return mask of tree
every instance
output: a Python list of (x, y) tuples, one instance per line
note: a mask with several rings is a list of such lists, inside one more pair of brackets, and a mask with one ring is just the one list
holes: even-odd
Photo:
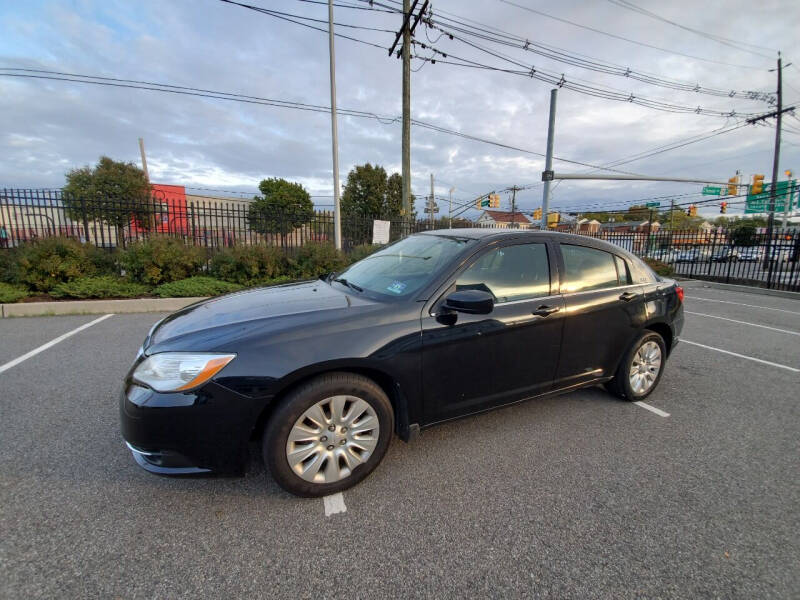
[(287, 181), (281, 178), (263, 179), (258, 186), (263, 196), (255, 196), (248, 209), (248, 221), (250, 229), (260, 234), (275, 233), (285, 235), (311, 221), (314, 214), (314, 207), (309, 194), (301, 184)]
[[(342, 223), (343, 235), (353, 244), (367, 243), (371, 238), (372, 219), (399, 220), (402, 215), (402, 177), (396, 173), (388, 177), (384, 167), (367, 163), (363, 165), (357, 165), (349, 172), (341, 199)], [(413, 211), (408, 217), (413, 222), (417, 212)], [(412, 195), (412, 208), (415, 201)]]
[(139, 226), (149, 228), (153, 207), (150, 185), (143, 171), (132, 163), (115, 161), (108, 157), (102, 155), (95, 167), (86, 166), (69, 171), (66, 175), (66, 184), (62, 189), (62, 196), (67, 216), (72, 219), (86, 224), (90, 220), (99, 220), (104, 221), (117, 229), (117, 239), (124, 243), (123, 228), (129, 225), (132, 219), (136, 220)]
[(757, 225), (752, 219), (737, 221), (729, 232), (729, 241), (732, 246), (751, 246), (756, 245), (757, 241), (757, 233), (756, 235)]
[(650, 209), (644, 205), (631, 205), (623, 215), (625, 221), (637, 221), (639, 222), (648, 220), (650, 213)]

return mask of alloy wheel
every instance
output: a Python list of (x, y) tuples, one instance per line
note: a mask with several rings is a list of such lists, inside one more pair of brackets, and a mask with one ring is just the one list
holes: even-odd
[(286, 445), (286, 458), (293, 472), (306, 481), (322, 484), (334, 483), (348, 477), (358, 465), (365, 463), (371, 456), (377, 445), (380, 433), (379, 420), (373, 407), (363, 399), (348, 395), (336, 395), (319, 401), (306, 410), (297, 420), (290, 431)]
[(657, 343), (653, 341), (648, 341), (641, 345), (634, 355), (630, 369), (629, 376), (630, 385), (633, 391), (637, 395), (641, 395), (647, 392), (654, 384), (658, 376), (662, 362), (662, 354), (661, 349)]

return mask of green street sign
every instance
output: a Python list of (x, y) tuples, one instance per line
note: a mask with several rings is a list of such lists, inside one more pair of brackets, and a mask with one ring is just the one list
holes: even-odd
[(658, 201), (654, 202), (650, 202), (646, 203), (646, 207), (649, 208), (656, 208), (660, 207), (660, 202), (656, 202)]
[(702, 195), (721, 195), (722, 191), (722, 187), (712, 186), (705, 186), (702, 191)]
[[(745, 210), (745, 214), (767, 213), (769, 209), (770, 195), (772, 187), (772, 183), (767, 183), (763, 185), (763, 191), (758, 194), (752, 194), (749, 187)], [(786, 209), (787, 198), (791, 197), (796, 189), (796, 180), (779, 181), (776, 188), (775, 207), (775, 212), (784, 212)], [(792, 210), (794, 202), (792, 197), (789, 201), (789, 210)]]
[(488, 197), (484, 199), (481, 199), (480, 202), (480, 207), (489, 207), (490, 205), (490, 201)]

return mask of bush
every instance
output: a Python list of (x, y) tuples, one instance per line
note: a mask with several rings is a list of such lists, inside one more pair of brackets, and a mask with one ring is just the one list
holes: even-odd
[(372, 254), (382, 248), (384, 246), (377, 244), (361, 244), (353, 248), (348, 256), (350, 262), (354, 263)]
[(13, 284), (19, 282), (20, 272), (18, 258), (18, 252), (14, 249), (2, 249), (0, 252), (0, 282), (4, 283)]
[(289, 260), (290, 266), (290, 274), (297, 278), (315, 278), (322, 274), (342, 270), (348, 263), (347, 258), (330, 243), (309, 243), (299, 248), (295, 256)]
[(199, 247), (187, 246), (182, 240), (170, 237), (155, 237), (145, 241), (131, 243), (127, 249), (120, 254), (120, 263), (125, 270), (127, 276), (133, 280), (143, 284), (156, 285), (185, 279), (199, 272), (206, 261), (205, 250)]
[(196, 297), (215, 296), (240, 290), (242, 286), (237, 284), (223, 281), (209, 277), (203, 276), (196, 276), (187, 279), (166, 283), (159, 286), (153, 290), (154, 294), (161, 297)]
[(50, 291), (50, 295), (56, 298), (127, 298), (143, 296), (149, 292), (148, 286), (128, 281), (117, 277), (106, 275), (107, 276), (78, 278), (71, 281), (58, 284)]
[(264, 246), (237, 246), (219, 251), (212, 257), (209, 271), (212, 276), (222, 280), (246, 286), (251, 286), (259, 284), (265, 281), (286, 275), (288, 268), (288, 262), (286, 256), (280, 249)]
[(88, 258), (94, 266), (96, 275), (100, 276), (105, 275), (119, 275), (119, 251), (104, 249), (93, 246), (87, 246), (87, 252)]
[(643, 258), (644, 262), (650, 266), (658, 275), (668, 277), (674, 275), (674, 268), (670, 265), (666, 263), (656, 259), (650, 258)]
[(27, 289), (22, 286), (9, 284), (9, 283), (0, 282), (0, 304), (5, 303), (13, 303), (30, 295)]
[(96, 271), (96, 267), (90, 256), (92, 246), (82, 244), (74, 239), (63, 237), (48, 237), (31, 243), (27, 243), (17, 249), (19, 276), (19, 281), (37, 290), (47, 292), (59, 283), (70, 281), (77, 278), (93, 275)]

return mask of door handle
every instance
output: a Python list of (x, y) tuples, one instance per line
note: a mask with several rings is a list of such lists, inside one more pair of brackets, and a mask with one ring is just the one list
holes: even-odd
[(625, 302), (629, 302), (638, 296), (638, 294), (631, 292), (625, 292), (619, 296), (619, 299), (625, 301)]
[(537, 316), (546, 317), (550, 315), (559, 311), (561, 307), (554, 307), (543, 305), (532, 311), (533, 316)]

